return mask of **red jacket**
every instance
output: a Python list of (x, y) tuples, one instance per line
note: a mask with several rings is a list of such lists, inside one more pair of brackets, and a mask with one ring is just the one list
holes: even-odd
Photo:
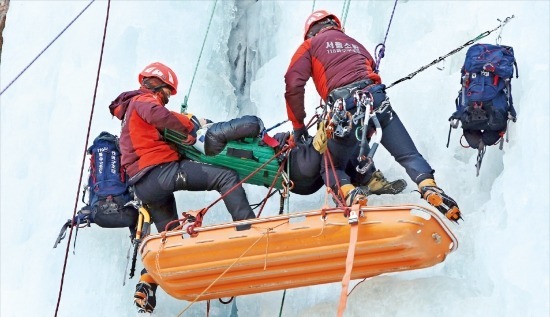
[(332, 90), (360, 80), (370, 79), (376, 84), (382, 83), (380, 76), (373, 72), (375, 61), (364, 46), (338, 29), (323, 29), (315, 36), (303, 42), (292, 58), (285, 76), (286, 88), (285, 94), (287, 113), (295, 129), (303, 127), (306, 115), (304, 105), (305, 86), (310, 77), (312, 77), (318, 93), (325, 102)]
[(194, 127), (193, 123), (184, 115), (168, 110), (157, 96), (147, 89), (141, 89), (122, 93), (113, 101), (109, 107), (111, 114), (122, 120), (122, 125), (120, 139), (120, 148), (122, 155), (121, 163), (125, 168), (130, 178), (146, 167), (179, 160), (179, 155), (174, 146), (166, 142), (163, 137), (164, 129), (168, 128), (183, 133), (191, 133)]

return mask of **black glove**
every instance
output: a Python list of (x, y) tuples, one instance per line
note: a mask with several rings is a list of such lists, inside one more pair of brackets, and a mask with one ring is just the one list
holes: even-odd
[(295, 143), (299, 143), (306, 144), (309, 138), (309, 136), (307, 128), (305, 126), (303, 127), (298, 129), (294, 129), (293, 133), (294, 137), (294, 141)]
[(275, 149), (275, 152), (278, 153), (288, 142), (289, 137), (290, 139), (290, 132), (279, 132), (272, 137), (277, 140), (279, 144)]

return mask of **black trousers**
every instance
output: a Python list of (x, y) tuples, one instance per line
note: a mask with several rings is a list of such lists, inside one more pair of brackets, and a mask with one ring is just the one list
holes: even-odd
[[(215, 190), (224, 195), (239, 182), (239, 175), (233, 170), (185, 159), (180, 161), (161, 164), (153, 168), (134, 185), (136, 196), (149, 207), (152, 219), (158, 231), (164, 231), (167, 223), (178, 218), (174, 192), (179, 190), (196, 191), (208, 191)], [(250, 206), (244, 190), (242, 186), (238, 186), (229, 193), (223, 200), (234, 221), (255, 218), (255, 215)], [(176, 222), (173, 227), (177, 226)]]

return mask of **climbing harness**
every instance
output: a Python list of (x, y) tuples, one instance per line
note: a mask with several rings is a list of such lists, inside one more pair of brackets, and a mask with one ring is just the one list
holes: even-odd
[[(357, 126), (355, 132), (355, 136), (360, 143), (360, 152), (357, 158), (359, 164), (356, 168), (357, 172), (364, 174), (373, 165), (373, 157), (381, 141), (382, 135), (382, 129), (374, 108), (372, 94), (366, 89), (372, 81), (367, 80), (354, 83), (337, 89), (330, 93), (326, 104), (320, 117), (325, 119), (320, 120), (325, 126), (326, 137), (330, 139), (336, 137), (344, 137), (353, 131), (353, 126)], [(353, 116), (346, 108), (346, 100), (351, 92), (356, 110)], [(375, 128), (374, 138), (369, 133), (369, 122), (372, 122)], [(366, 156), (364, 152), (369, 138), (371, 142), (369, 145), (369, 152)], [(358, 131), (361, 131), (361, 136), (359, 137)]]
[(437, 64), (442, 61), (446, 58), (458, 52), (464, 48), (471, 45), (475, 42), (487, 36), (491, 33), (505, 26), (511, 19), (515, 17), (513, 14), (511, 17), (507, 17), (504, 21), (497, 20), (500, 22), (500, 25), (493, 29), (488, 31), (483, 32), (473, 39), (465, 43), (461, 46), (453, 50), (445, 55), (440, 57), (433, 61), (429, 64), (423, 66), (414, 72), (394, 82), (385, 88), (388, 89), (401, 82), (411, 79), (419, 73), (432, 66)]
[(181, 113), (185, 113), (187, 110), (188, 105), (187, 104), (188, 99), (190, 95), (197, 71), (201, 58), (203, 51), (208, 35), (212, 20), (215, 10), (217, 2), (217, 0), (215, 0), (209, 21), (204, 39), (201, 48), (197, 62), (194, 71), (190, 85), (187, 95), (184, 97), (184, 101), (181, 105)]
[(77, 20), (91, 5), (91, 4), (96, 0), (91, 0), (89, 4), (67, 25), (42, 51), (16, 76), (5, 88), (0, 91), (0, 96), (26, 71), (51, 45)]
[[(360, 109), (369, 109), (369, 120), (363, 120), (362, 131), (362, 135), (360, 141), (360, 152), (357, 158), (359, 163), (355, 170), (361, 174), (365, 174), (373, 164), (373, 157), (381, 141), (382, 135), (382, 128), (374, 110), (373, 102), (373, 98), (370, 92), (366, 92), (359, 90), (357, 90), (354, 97), (360, 113)], [(365, 157), (364, 152), (367, 142), (367, 134), (369, 121), (372, 121), (375, 127), (375, 137), (371, 138), (371, 142), (369, 145), (370, 151)], [(363, 167), (359, 166), (363, 163)]]
[(388, 34), (390, 29), (391, 23), (393, 19), (394, 14), (397, 3), (398, 0), (395, 0), (394, 5), (390, 19), (383, 42), (378, 44), (375, 48), (375, 67), (374, 72), (377, 73), (379, 72), (379, 67), (381, 60), (385, 55), (385, 45)]
[[(72, 220), (76, 214), (82, 180), (83, 174), (87, 153), (88, 144), (90, 135), (91, 125), (94, 111), (101, 68), (108, 23), (111, 0), (108, 0), (102, 43), (98, 68), (94, 91), (93, 99), (90, 114), (87, 132), (85, 145), (83, 153), (81, 168), (79, 178), (79, 182), (77, 188), (77, 194), (75, 198), (74, 208)], [(65, 253), (65, 256), (62, 273), (58, 298), (56, 306), (55, 315), (53, 316), (57, 316), (59, 308), (63, 286), (65, 272), (66, 272), (67, 259), (72, 235), (73, 226), (70, 227), (68, 241)]]

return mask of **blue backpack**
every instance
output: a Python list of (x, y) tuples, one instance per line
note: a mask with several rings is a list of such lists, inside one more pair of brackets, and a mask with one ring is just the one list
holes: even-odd
[(483, 148), (487, 145), (494, 145), (502, 138), (507, 129), (507, 124), (509, 119), (516, 121), (516, 112), (513, 106), (513, 101), (511, 91), (511, 82), (515, 66), (517, 78), (517, 65), (512, 47), (503, 45), (475, 44), (468, 49), (464, 64), (461, 70), (461, 88), (455, 102), (456, 110), (450, 118), (452, 127), (457, 128), (460, 121), (467, 143), (473, 148)]
[[(135, 228), (138, 218), (138, 210), (131, 205), (124, 206), (133, 199), (133, 194), (130, 187), (127, 182), (128, 178), (123, 167), (121, 165), (121, 155), (118, 143), (118, 137), (106, 132), (101, 132), (99, 136), (95, 138), (92, 145), (88, 148), (87, 152), (90, 156), (90, 164), (88, 180), (88, 184), (85, 188), (82, 200), (85, 204), (73, 219), (68, 219), (62, 227), (54, 245), (54, 249), (65, 236), (67, 227), (68, 229), (75, 225), (77, 229), (74, 242), (76, 245), (76, 235), (80, 227), (85, 226), (89, 226), (94, 223), (103, 228), (121, 228), (128, 227), (133, 237), (135, 233)], [(85, 201), (86, 192), (88, 192), (88, 202)]]
[(88, 182), (85, 192), (89, 193), (88, 203), (81, 211), (89, 211), (88, 219), (80, 219), (95, 223), (100, 226), (109, 228), (130, 227), (136, 224), (137, 218), (137, 212), (134, 208), (129, 206), (125, 207), (125, 204), (132, 200), (132, 195), (127, 180), (128, 178), (124, 169), (121, 164), (121, 155), (118, 143), (118, 137), (106, 132), (102, 132), (95, 139), (87, 151), (90, 156), (90, 164)]

